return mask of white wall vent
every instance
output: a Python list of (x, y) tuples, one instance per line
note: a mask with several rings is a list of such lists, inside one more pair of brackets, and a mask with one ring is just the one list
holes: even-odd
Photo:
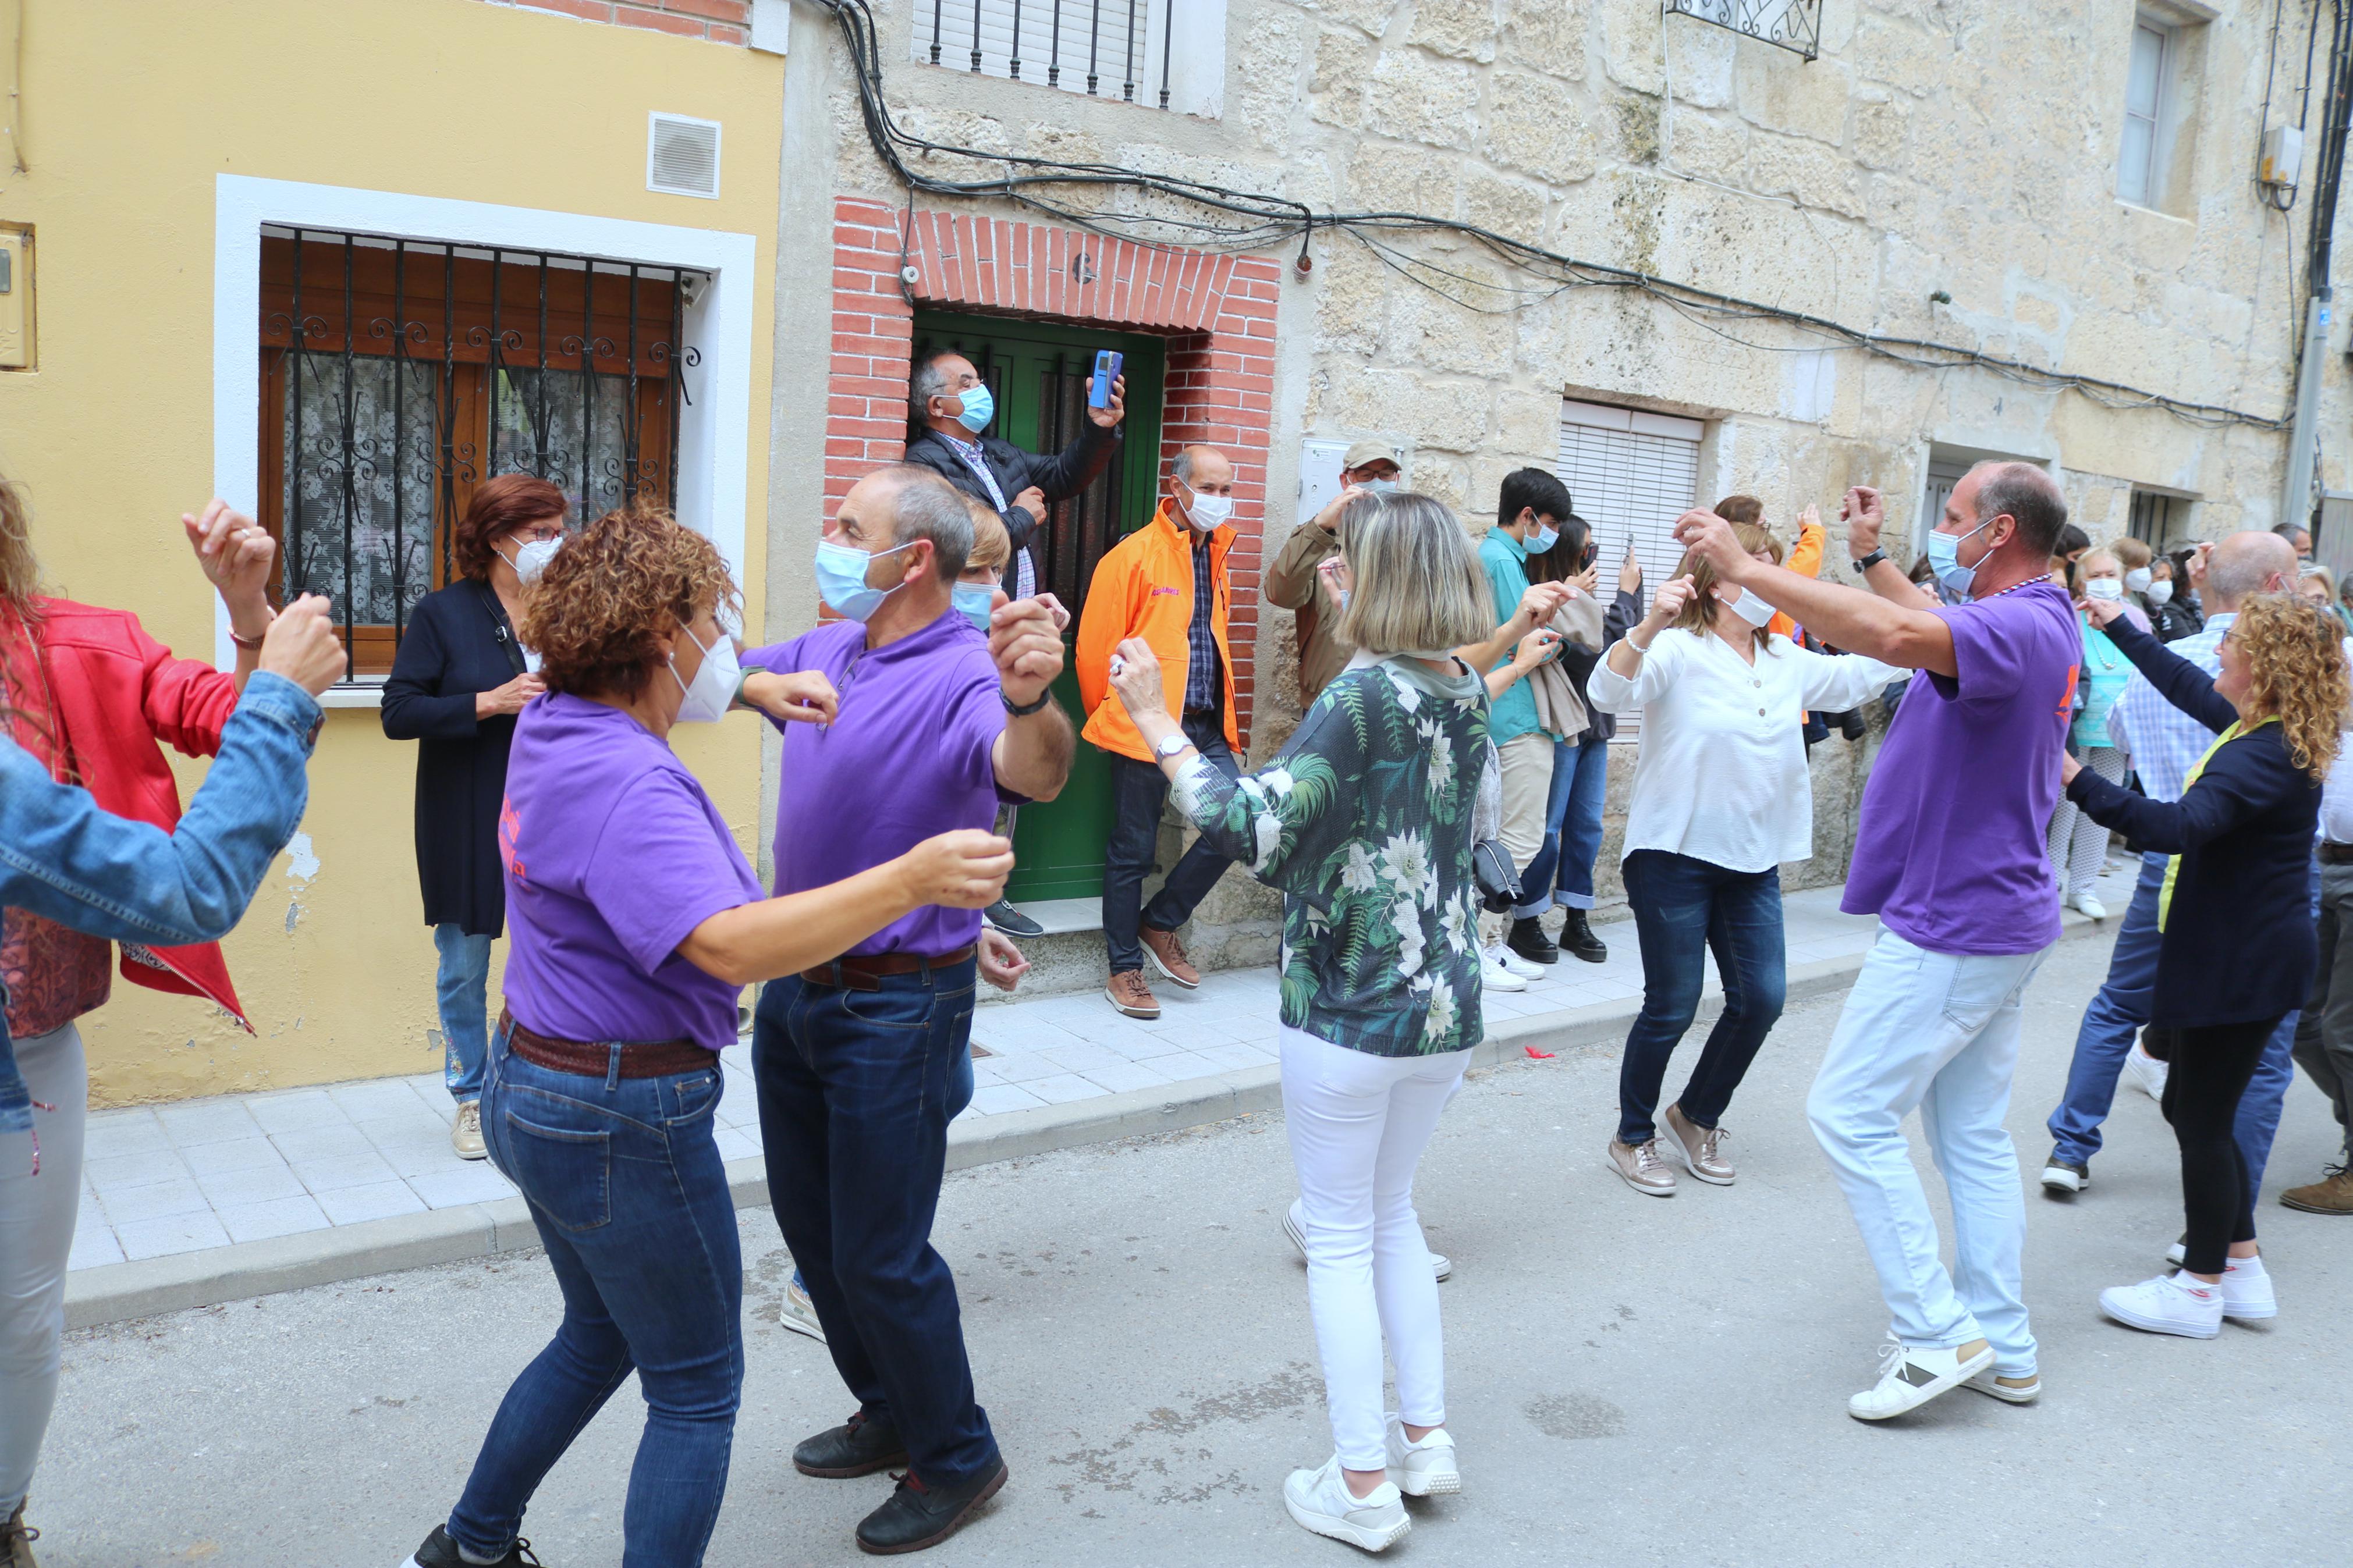
[(649, 117), (647, 183), (649, 190), (660, 193), (714, 199), (719, 195), (721, 126), (719, 122), (654, 111)]

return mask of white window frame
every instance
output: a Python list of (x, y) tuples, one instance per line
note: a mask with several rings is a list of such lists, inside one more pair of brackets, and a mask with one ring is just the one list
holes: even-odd
[[(2173, 80), (2180, 47), (2179, 27), (2162, 16), (2143, 9), (2135, 15), (2131, 44), (2136, 47), (2141, 31), (2147, 31), (2159, 38), (2155, 101), (2147, 117), (2135, 114), (2130, 102), (2132, 47), (2126, 50), (2123, 129), (2120, 137), (2116, 191), (2117, 200), (2131, 205), (2161, 211), (2168, 171), (2166, 155), (2171, 132), (2176, 95)], [(2137, 195), (2126, 192), (2124, 182), (2124, 144), (2136, 120), (2144, 120), (2148, 126), (2149, 146), (2142, 190)]]
[[(214, 492), (248, 514), (259, 511), (260, 256), (264, 225), (290, 226), (448, 243), (565, 253), (702, 272), (711, 283), (684, 310), (684, 338), (698, 350), (698, 363), (680, 367), (689, 403), (680, 410), (676, 510), (679, 520), (712, 539), (738, 582), (744, 582), (758, 247), (753, 235), (379, 191), (222, 174), (216, 176), (214, 349)], [(226, 671), (236, 661), (227, 613), (214, 595), (216, 663)], [(326, 706), (375, 706), (380, 682), (331, 688)]]

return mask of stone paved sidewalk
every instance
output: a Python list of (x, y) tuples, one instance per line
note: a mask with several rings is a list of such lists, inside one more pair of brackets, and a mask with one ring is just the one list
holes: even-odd
[[(74, 1270), (196, 1251), (510, 1197), (514, 1190), (490, 1163), (459, 1162), (448, 1149), (452, 1105), (437, 1074), (95, 1112), (90, 1119), (79, 1220), (69, 1266)], [(1158, 984), (1163, 1017), (1148, 1025), (1116, 1015), (1099, 994), (1050, 997), (981, 1009), (975, 1025), (976, 1096), (963, 1120), (976, 1120), (1201, 1079), (1275, 1062), (1277, 979), (1271, 968), (1209, 973), (1196, 993)], [(1599, 966), (1565, 959), (1525, 992), (1490, 994), (1483, 1004), (1491, 1023), (1615, 1003), (1630, 1012), (1641, 997), (1641, 967), (1630, 921), (1601, 928), (1611, 952)], [(1873, 941), (1877, 921), (1839, 913), (1837, 888), (1793, 893), (1785, 901), (1790, 965), (1860, 954)], [(728, 1083), (717, 1113), (719, 1153), (732, 1162), (760, 1152), (747, 1044), (724, 1052)], [(2101, 889), (2116, 918), (2129, 895), (2129, 880), (2111, 879)]]

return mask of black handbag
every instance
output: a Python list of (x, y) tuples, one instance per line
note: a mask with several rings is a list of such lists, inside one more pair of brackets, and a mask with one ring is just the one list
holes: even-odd
[(1501, 840), (1490, 838), (1474, 843), (1472, 853), (1472, 873), (1482, 909), (1490, 913), (1505, 913), (1516, 908), (1523, 900), (1523, 891), (1511, 858)]

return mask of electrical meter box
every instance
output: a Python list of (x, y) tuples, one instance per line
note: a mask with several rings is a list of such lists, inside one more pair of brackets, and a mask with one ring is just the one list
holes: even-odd
[(34, 367), (34, 329), (32, 232), (30, 226), (0, 224), (0, 369), (29, 369)]
[(2303, 132), (2296, 127), (2282, 125), (2271, 128), (2264, 133), (2261, 145), (2259, 184), (2277, 187), (2294, 187), (2298, 182), (2303, 145)]

